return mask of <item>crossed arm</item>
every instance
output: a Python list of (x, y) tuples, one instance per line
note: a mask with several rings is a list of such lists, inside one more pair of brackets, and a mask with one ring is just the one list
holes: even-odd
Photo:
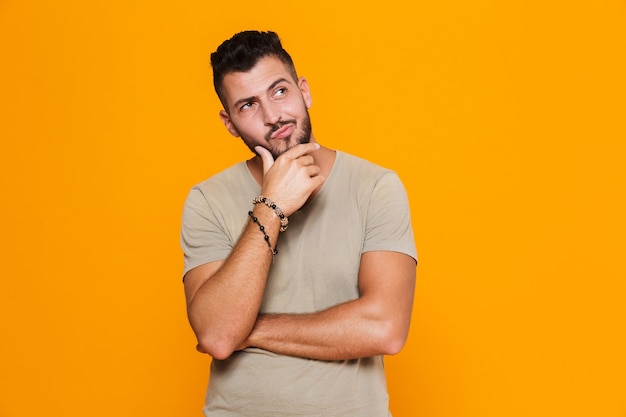
[(239, 348), (251, 346), (259, 347), (276, 353), (313, 359), (328, 360), (339, 360), (378, 355), (393, 355), (401, 350), (407, 338), (411, 314), (415, 281), (415, 260), (409, 256), (401, 253), (377, 251), (364, 253), (361, 258), (358, 287), (360, 295), (358, 299), (337, 305), (321, 312), (306, 314), (276, 314), (259, 316), (251, 333)]
[[(198, 338), (198, 349), (218, 359), (225, 359), (235, 351), (252, 346), (287, 355), (324, 360), (338, 360), (385, 354), (390, 355), (399, 352), (405, 342), (409, 329), (415, 282), (415, 260), (407, 255), (396, 252), (377, 251), (364, 253), (361, 260), (359, 276), (359, 298), (316, 313), (258, 315), (267, 273), (263, 265), (253, 265), (254, 272), (260, 275), (243, 283), (241, 279), (250, 265), (246, 262), (238, 268), (233, 265), (233, 260), (229, 258), (228, 266), (222, 261), (203, 265), (190, 271), (185, 278), (185, 287), (190, 299), (188, 305), (190, 321)], [(203, 275), (215, 269), (214, 273), (198, 286)], [(267, 270), (271, 260), (267, 258)]]

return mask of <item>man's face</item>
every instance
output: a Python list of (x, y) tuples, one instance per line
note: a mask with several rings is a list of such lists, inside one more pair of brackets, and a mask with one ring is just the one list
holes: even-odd
[(248, 72), (233, 72), (226, 75), (223, 80), (223, 91), (228, 111), (220, 111), (220, 117), (231, 134), (241, 138), (254, 153), (254, 147), (259, 145), (268, 149), (276, 158), (287, 150), (300, 143), (308, 143), (311, 138), (311, 127), (308, 109), (311, 104), (311, 97), (307, 81), (302, 77), (296, 81), (286, 66), (277, 58), (269, 56), (262, 59)]

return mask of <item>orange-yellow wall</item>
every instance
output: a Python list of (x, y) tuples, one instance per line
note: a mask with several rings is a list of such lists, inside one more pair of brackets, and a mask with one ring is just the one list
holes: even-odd
[(625, 199), (626, 81), (626, 4), (622, 1), (390, 1), (344, 5), (340, 1), (292, 2), (122, 1), (4, 1), (0, 2), (0, 233), (0, 417), (44, 416), (75, 417), (200, 416), (210, 358), (196, 353), (184, 311), (178, 231), (182, 204), (191, 185), (248, 156), (247, 149), (220, 126), (207, 57), (223, 39), (244, 28), (272, 29), (278, 32), (314, 91), (312, 115), (317, 140), (397, 170), (408, 188), (420, 260), (412, 329), (404, 352), (386, 360), (394, 417), (626, 417), (626, 206)]

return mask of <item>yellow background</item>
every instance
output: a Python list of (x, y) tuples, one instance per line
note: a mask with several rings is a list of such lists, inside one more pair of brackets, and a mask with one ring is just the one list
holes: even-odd
[(474, 417), (509, 416), (626, 417), (626, 297), (624, 168), (626, 129), (626, 4), (622, 1), (389, 1), (370, 3), (314, 2), (100, 1), (0, 1), (0, 222), (2, 241), (0, 256), (0, 417), (44, 416), (200, 416), (210, 359), (195, 352), (193, 335), (186, 321), (181, 280), (182, 256), (177, 242), (181, 209), (190, 186), (249, 155), (245, 147), (225, 131), (217, 116), (219, 105), (212, 90), (208, 53), (232, 33), (249, 28), (277, 30), (313, 90), (312, 124), (320, 142), (397, 170), (409, 193), (420, 262), (412, 327), (405, 350), (387, 361), (393, 417)]

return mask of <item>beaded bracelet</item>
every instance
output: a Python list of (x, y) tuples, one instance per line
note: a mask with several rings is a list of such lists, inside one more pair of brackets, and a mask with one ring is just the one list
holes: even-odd
[(258, 196), (253, 199), (253, 204), (263, 203), (274, 211), (280, 219), (281, 226), (280, 228), (280, 232), (284, 232), (287, 229), (289, 221), (287, 216), (285, 216), (283, 212), (274, 202), (267, 198), (263, 196)]
[(265, 227), (259, 222), (257, 217), (254, 216), (252, 211), (249, 211), (248, 214), (252, 221), (258, 225), (260, 229), (264, 236), (264, 240), (265, 240), (272, 255), (277, 255), (278, 252), (276, 247), (272, 249), (269, 236), (265, 231)]

